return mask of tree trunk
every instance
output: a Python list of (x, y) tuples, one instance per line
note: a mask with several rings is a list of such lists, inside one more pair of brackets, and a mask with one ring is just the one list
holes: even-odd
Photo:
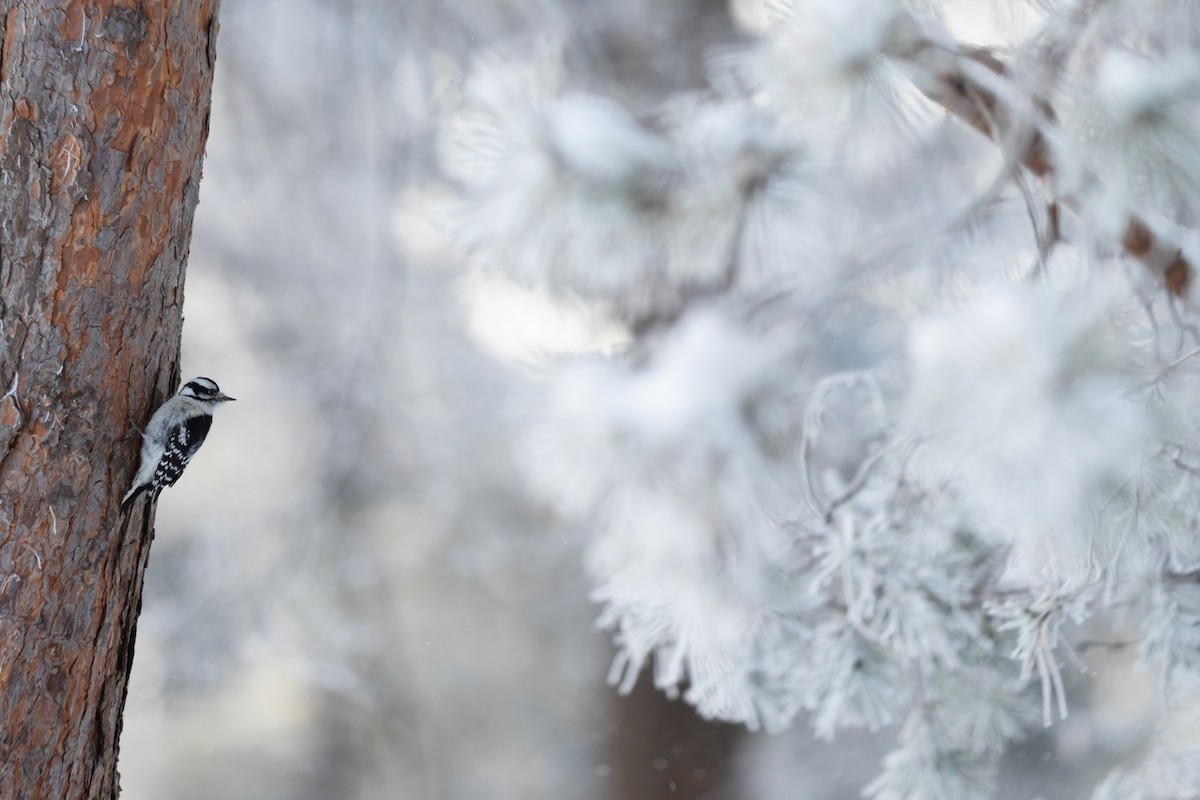
[(117, 505), (134, 469), (140, 439), (130, 420), (140, 424), (176, 384), (184, 274), (208, 125), (218, 0), (0, 0), (0, 487), (0, 799), (113, 798), (118, 792), (116, 761), (142, 585), (152, 534), (150, 510), (122, 521)]
[(745, 731), (740, 726), (702, 719), (692, 706), (681, 700), (670, 700), (644, 676), (628, 696), (613, 695), (613, 718), (616, 725), (610, 747), (612, 800), (649, 800), (654, 797), (674, 800), (713, 800), (736, 797), (736, 791), (731, 781), (735, 751)]

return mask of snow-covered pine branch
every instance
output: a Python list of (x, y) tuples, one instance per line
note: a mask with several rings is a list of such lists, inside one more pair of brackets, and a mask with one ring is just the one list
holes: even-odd
[[(571, 79), (557, 47), (499, 50), (476, 65), (447, 138), (447, 165), (460, 190), (452, 221), (481, 263), (539, 287), (601, 303), (631, 334), (624, 350), (545, 363), (522, 454), (530, 485), (581, 531), (601, 616), (620, 651), (610, 677), (624, 691), (648, 668), (656, 686), (713, 717), (777, 731), (803, 714), (822, 738), (848, 727), (900, 726), (898, 744), (867, 791), (874, 798), (988, 798), (1004, 748), (1035, 724), (1067, 716), (1078, 625), (1103, 625), (1115, 609), (1141, 620), (1143, 659), (1162, 670), (1164, 689), (1194, 699), (1200, 508), (1200, 328), (1190, 299), (1200, 187), (1199, 11), (1181, 1), (1072, 3), (1043, 0), (1025, 8), (1034, 33), (999, 50), (960, 43), (935, 0), (792, 0), (775, 5), (771, 27), (750, 46), (713, 55), (712, 90), (646, 105)], [(1173, 749), (1151, 757), (1142, 769), (1169, 781), (1198, 767)], [(1170, 797), (1143, 792), (1125, 772), (1103, 783), (1097, 798)]]

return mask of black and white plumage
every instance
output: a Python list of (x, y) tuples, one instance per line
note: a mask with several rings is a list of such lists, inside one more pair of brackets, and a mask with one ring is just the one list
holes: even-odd
[(177, 394), (167, 401), (154, 412), (143, 433), (140, 468), (121, 504), (122, 512), (127, 512), (141, 493), (150, 491), (152, 500), (165, 487), (174, 485), (191, 459), (203, 443), (211, 427), (213, 411), (218, 404), (236, 399), (221, 393), (216, 383), (209, 378), (199, 377), (184, 384)]

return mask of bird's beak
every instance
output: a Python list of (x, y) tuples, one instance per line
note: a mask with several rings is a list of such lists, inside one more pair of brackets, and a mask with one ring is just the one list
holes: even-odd
[(234, 401), (237, 399), (221, 393), (218, 393), (215, 397), (211, 398), (215, 401), (220, 402), (230, 401)]

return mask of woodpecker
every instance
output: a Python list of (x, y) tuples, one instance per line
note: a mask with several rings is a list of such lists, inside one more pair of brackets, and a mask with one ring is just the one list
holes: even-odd
[(153, 414), (143, 433), (140, 467), (129, 490), (124, 497), (121, 506), (122, 513), (127, 513), (140, 493), (149, 491), (151, 503), (164, 487), (174, 485), (191, 459), (203, 443), (211, 426), (213, 409), (221, 403), (236, 400), (220, 392), (217, 384), (209, 378), (197, 377), (183, 385), (177, 394), (160, 406)]

